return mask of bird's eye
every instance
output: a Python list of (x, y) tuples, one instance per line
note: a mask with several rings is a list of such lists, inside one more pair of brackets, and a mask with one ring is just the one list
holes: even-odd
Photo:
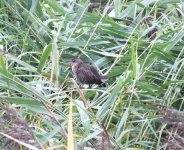
[(72, 62), (75, 62), (75, 60), (72, 60)]

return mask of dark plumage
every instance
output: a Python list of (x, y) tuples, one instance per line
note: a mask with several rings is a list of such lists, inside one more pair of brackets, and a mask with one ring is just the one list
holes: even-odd
[(80, 58), (76, 58), (71, 61), (70, 62), (71, 66), (72, 64), (72, 69), (74, 76), (74, 78), (78, 80), (80, 83), (84, 84), (88, 84), (90, 89), (93, 84), (99, 84), (103, 83), (103, 81), (107, 80), (107, 77), (106, 76), (102, 76), (100, 75), (95, 67), (91, 65), (83, 63), (83, 62)]

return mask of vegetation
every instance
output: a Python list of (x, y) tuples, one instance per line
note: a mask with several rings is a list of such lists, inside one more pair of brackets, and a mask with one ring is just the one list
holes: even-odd
[[(1, 12), (0, 17), (0, 101), (0, 149), (53, 149), (64, 150), (81, 149), (90, 150), (94, 149), (103, 150), (141, 150), (182, 149), (184, 145), (184, 116), (183, 111), (184, 105), (184, 3), (180, 0), (111, 0), (100, 3), (93, 1), (89, 2), (84, 0), (0, 0), (0, 7)], [(92, 89), (88, 89), (86, 85), (78, 84), (72, 77), (71, 68), (68, 62), (79, 55), (84, 62), (94, 64), (103, 74), (108, 76), (109, 80), (103, 85), (99, 86), (94, 85)]]

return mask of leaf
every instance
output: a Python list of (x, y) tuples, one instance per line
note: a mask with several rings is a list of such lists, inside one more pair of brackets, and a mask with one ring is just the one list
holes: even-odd
[(74, 99), (70, 98), (70, 105), (69, 110), (68, 125), (68, 132), (67, 139), (68, 137), (67, 142), (67, 150), (74, 150), (74, 144), (73, 129), (73, 119), (72, 114), (73, 100)]
[(169, 51), (181, 40), (184, 36), (184, 30), (181, 30), (176, 34), (175, 35), (173, 38), (171, 38), (169, 42), (170, 42), (169, 46), (168, 46), (163, 50), (165, 51)]
[(123, 115), (120, 120), (118, 124), (117, 131), (116, 129), (115, 139), (117, 139), (118, 143), (120, 139), (121, 141), (120, 135), (123, 130), (122, 128), (124, 124), (125, 127), (125, 123), (126, 124), (129, 113), (129, 108), (128, 108), (124, 111)]
[(53, 131), (45, 133), (46, 134), (42, 134), (40, 140), (39, 138), (39, 142), (42, 144), (45, 144), (51, 140), (60, 130), (60, 127), (56, 126), (53, 126)]
[[(76, 46), (74, 47), (85, 46), (86, 44), (86, 42), (81, 41), (78, 41), (74, 42), (64, 42), (63, 41), (62, 46)], [(92, 46), (95, 45), (95, 46), (103, 44), (108, 44), (111, 42), (107, 41), (90, 41), (88, 44), (88, 46)]]
[(25, 105), (35, 107), (36, 106), (41, 107), (42, 105), (42, 104), (33, 99), (29, 98), (14, 97), (4, 97), (4, 99), (8, 100), (12, 103), (15, 103), (23, 105), (27, 106)]
[(77, 101), (74, 102), (78, 105), (76, 105), (80, 115), (81, 120), (83, 125), (86, 129), (90, 127), (90, 120), (89, 116), (85, 110), (85, 107), (82, 101), (75, 100)]
[(32, 6), (31, 4), (30, 12), (32, 13), (36, 12), (39, 1), (40, 0), (30, 0), (28, 1), (32, 1)]
[(37, 69), (37, 70), (40, 74), (47, 61), (49, 57), (52, 50), (52, 44), (50, 44), (46, 46), (46, 49), (45, 47), (42, 55), (42, 56), (40, 60), (40, 62)]
[(28, 70), (32, 72), (37, 72), (36, 68), (33, 66), (32, 66), (24, 61), (23, 61), (18, 58), (11, 55), (8, 55), (8, 60), (14, 61), (18, 63), (19, 65), (23, 66)]
[(101, 109), (99, 109), (97, 113), (97, 117), (101, 120), (103, 120), (105, 116), (106, 116), (109, 111), (109, 110), (115, 102), (117, 98), (118, 94), (121, 90), (123, 86), (128, 82), (126, 81), (121, 80), (123, 79), (119, 79), (118, 82), (114, 88), (113, 88), (111, 93), (108, 98), (103, 104), (101, 107)]
[[(0, 65), (2, 74), (5, 74), (3, 75), (8, 76), (8, 71), (6, 67), (5, 62), (3, 55), (0, 54)], [(7, 81), (7, 85), (9, 85), (9, 81)]]
[(47, 2), (53, 9), (55, 11), (59, 13), (64, 16), (65, 15), (64, 12), (65, 12), (61, 6), (59, 6), (59, 4), (54, 0), (45, 0), (45, 2)]
[(136, 79), (137, 79), (137, 66), (136, 68), (137, 64), (137, 55), (135, 51), (133, 39), (131, 39), (131, 57), (132, 55), (131, 59), (133, 70), (132, 68), (133, 74), (133, 78)]
[(143, 0), (136, 0), (134, 1), (129, 5), (128, 6), (125, 10), (122, 11), (122, 16), (125, 17), (129, 16), (130, 17), (134, 17), (134, 16), (136, 9), (136, 4), (141, 2)]

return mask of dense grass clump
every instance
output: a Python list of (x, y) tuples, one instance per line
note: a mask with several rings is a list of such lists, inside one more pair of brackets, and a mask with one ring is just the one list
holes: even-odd
[[(154, 150), (169, 149), (173, 150), (182, 149), (184, 144), (184, 116), (183, 112), (184, 106), (184, 26), (184, 3), (180, 0), (155, 1), (145, 0), (111, 0), (107, 1), (65, 0), (1, 0), (0, 5), (0, 83), (0, 149), (66, 149), (70, 150), (74, 149), (121, 150)], [(80, 84), (73, 79), (69, 61), (79, 55), (84, 62), (92, 64), (103, 74), (110, 78), (105, 84), (88, 89), (86, 85)]]

